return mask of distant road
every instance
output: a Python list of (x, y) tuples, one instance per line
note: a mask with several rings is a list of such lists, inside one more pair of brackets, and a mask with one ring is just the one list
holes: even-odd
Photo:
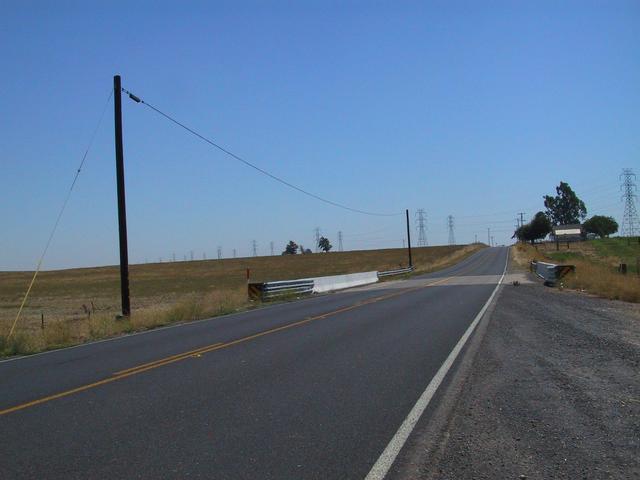
[(398, 282), (388, 282), (261, 309), (153, 331), (0, 363), (0, 478), (97, 478), (335, 479), (366, 477), (447, 357), (489, 299), (505, 268), (508, 248), (487, 248), (446, 270)]

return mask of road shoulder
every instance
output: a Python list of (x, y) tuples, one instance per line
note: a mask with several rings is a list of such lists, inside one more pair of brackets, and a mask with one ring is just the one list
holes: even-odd
[(549, 289), (534, 281), (516, 286), (506, 283), (452, 372), (418, 425), (390, 473), (388, 478), (627, 478), (640, 475), (640, 384), (638, 377), (640, 362), (640, 306), (601, 299), (573, 292)]

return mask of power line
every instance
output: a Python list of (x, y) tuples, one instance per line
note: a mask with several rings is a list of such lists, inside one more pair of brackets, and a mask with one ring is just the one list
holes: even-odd
[(69, 189), (54, 224), (37, 265), (30, 283), (18, 311), (7, 338), (11, 337), (13, 333), (37, 276), (41, 268), (44, 259), (59, 225), (61, 219), (66, 208), (72, 193), (86, 160), (103, 120), (105, 113), (113, 95), (113, 89), (111, 89), (100, 116), (97, 124), (90, 138), (90, 140), (75, 174)]
[(320, 249), (320, 228), (318, 227), (316, 227), (314, 231), (315, 235), (315, 252), (318, 253), (319, 253)]
[(622, 181), (621, 189), (623, 193), (622, 198), (625, 203), (622, 226), (622, 236), (633, 237), (640, 233), (640, 223), (635, 204), (635, 200), (637, 196), (635, 193), (637, 189), (635, 182), (636, 175), (633, 173), (632, 169), (623, 169), (622, 173), (619, 177)]
[(448, 215), (447, 219), (448, 221), (448, 244), (451, 245), (455, 245), (454, 226), (454, 218), (452, 215)]
[(519, 215), (519, 219), (518, 228), (524, 225), (524, 218), (525, 212), (519, 212), (518, 215)]
[(344, 237), (350, 238), (355, 237), (366, 236), (378, 233), (390, 231), (396, 231), (395, 227), (386, 226), (388, 227), (383, 227), (378, 229), (366, 232), (355, 233), (345, 234)]
[(354, 208), (332, 201), (310, 192), (287, 181), (269, 172), (246, 160), (226, 149), (167, 114), (127, 90), (123, 88), (122, 91), (128, 95), (131, 99), (137, 103), (141, 103), (167, 119), (177, 125), (214, 147), (231, 157), (264, 175), (269, 177), (278, 182), (303, 194), (330, 205), (356, 213), (374, 216), (399, 216), (403, 213), (383, 213), (366, 211)]
[(417, 218), (416, 218), (418, 233), (418, 239), (417, 246), (427, 246), (428, 244), (426, 234), (426, 214), (424, 209), (418, 209), (416, 213)]
[(513, 219), (507, 219), (503, 220), (494, 220), (490, 221), (490, 220), (479, 222), (472, 222), (468, 223), (466, 222), (456, 224), (459, 226), (479, 226), (484, 225), (505, 224), (511, 224), (513, 221)]

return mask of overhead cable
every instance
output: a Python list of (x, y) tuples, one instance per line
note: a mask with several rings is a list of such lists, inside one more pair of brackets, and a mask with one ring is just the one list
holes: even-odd
[(113, 90), (112, 88), (103, 109), (96, 127), (91, 135), (90, 140), (77, 169), (61, 208), (55, 221), (43, 251), (40, 257), (30, 283), (18, 311), (14, 321), (9, 332), (8, 337), (12, 336), (23, 309), (40, 270), (45, 256), (52, 241), (59, 224), (70, 198), (94, 141), (98, 131), (102, 123), (105, 113), (113, 95)]
[(357, 213), (374, 216), (396, 216), (403, 215), (405, 212), (393, 213), (383, 213), (366, 211), (354, 208), (332, 201), (310, 192), (287, 181), (242, 158), (177, 120), (171, 116), (145, 101), (136, 95), (123, 88), (122, 91), (128, 95), (131, 99), (137, 103), (141, 103), (185, 130), (231, 157), (240, 162), (264, 175), (269, 177), (282, 184), (303, 194), (330, 205), (346, 210)]

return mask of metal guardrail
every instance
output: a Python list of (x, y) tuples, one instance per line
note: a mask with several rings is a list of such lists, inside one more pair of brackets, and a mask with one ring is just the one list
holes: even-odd
[(304, 280), (283, 281), (279, 281), (259, 283), (248, 283), (248, 293), (250, 298), (264, 300), (273, 298), (278, 296), (296, 294), (305, 294), (313, 292), (314, 282), (312, 279), (302, 279)]
[[(267, 300), (286, 295), (311, 294), (316, 287), (322, 292), (322, 280), (334, 278), (335, 277), (317, 277), (319, 285), (316, 285), (314, 278), (285, 281), (261, 282), (248, 283), (248, 294), (250, 299), (263, 300)], [(398, 269), (381, 272), (366, 272), (373, 275), (373, 282), (367, 282), (371, 283), (375, 282), (375, 274), (380, 277), (405, 274), (414, 271), (413, 267)], [(361, 273), (356, 275), (365, 275), (365, 273)], [(345, 278), (350, 275), (344, 275)]]
[(531, 264), (531, 271), (544, 280), (544, 285), (553, 286), (561, 279), (569, 273), (575, 271), (575, 265), (561, 265), (532, 261)]
[(377, 273), (378, 277), (382, 277), (396, 275), (404, 274), (412, 272), (414, 269), (414, 267), (407, 267), (405, 268), (392, 270), (380, 272)]

